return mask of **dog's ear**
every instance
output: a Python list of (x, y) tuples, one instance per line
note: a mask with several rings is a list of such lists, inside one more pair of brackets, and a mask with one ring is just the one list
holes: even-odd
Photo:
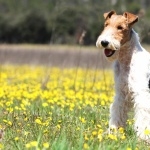
[(110, 17), (114, 14), (116, 14), (116, 12), (112, 10), (112, 11), (105, 13), (104, 14), (105, 21), (107, 18), (112, 18)]
[(138, 16), (135, 15), (128, 12), (126, 12), (122, 15), (126, 18), (127, 18), (127, 23), (128, 21), (129, 26), (131, 26), (138, 21)]

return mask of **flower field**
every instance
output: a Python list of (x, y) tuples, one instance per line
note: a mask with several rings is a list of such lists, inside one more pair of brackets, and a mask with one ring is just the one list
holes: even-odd
[(138, 141), (132, 128), (133, 120), (131, 119), (127, 121), (127, 126), (126, 130), (122, 128), (110, 134), (107, 133), (109, 116), (109, 106), (113, 99), (114, 93), (113, 73), (109, 70), (101, 70), (74, 68), (67, 69), (63, 68), (58, 68), (19, 66), (4, 66), (0, 66), (0, 127), (4, 134), (0, 146), (1, 149), (10, 150), (22, 150), (27, 149), (44, 150), (48, 149), (57, 150), (82, 150), (86, 149), (97, 150), (133, 150), (148, 149), (143, 142), (138, 142)]

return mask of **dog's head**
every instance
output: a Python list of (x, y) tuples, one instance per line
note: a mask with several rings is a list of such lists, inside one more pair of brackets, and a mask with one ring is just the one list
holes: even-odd
[(123, 15), (117, 15), (115, 11), (111, 11), (107, 13), (104, 13), (105, 22), (104, 25), (104, 29), (101, 34), (98, 38), (96, 44), (96, 45), (98, 48), (102, 48), (104, 49), (104, 53), (108, 60), (112, 61), (117, 59), (119, 51), (122, 45), (123, 45), (128, 41), (130, 40), (131, 36), (131, 32), (133, 24), (137, 22), (138, 20), (138, 16), (135, 15), (128, 12), (124, 12)]

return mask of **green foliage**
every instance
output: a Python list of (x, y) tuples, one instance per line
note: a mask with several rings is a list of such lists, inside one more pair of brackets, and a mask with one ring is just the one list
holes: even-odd
[(18, 28), (21, 38), (22, 42), (37, 43), (46, 43), (50, 41), (50, 34), (47, 29), (45, 17), (44, 19), (41, 14), (40, 14), (35, 11), (34, 11), (32, 12), (31, 12), (25, 16), (24, 20), (18, 24), (19, 28), (19, 30)]
[[(113, 86), (113, 72), (109, 70), (105, 70), (105, 77), (103, 77), (103, 70), (86, 69), (72, 68), (68, 69), (62, 68), (18, 66), (6, 66), (1, 66), (0, 99), (0, 111), (1, 115), (0, 124), (0, 136), (4, 138), (0, 142), (0, 149), (5, 150), (73, 150), (143, 150), (148, 150), (149, 148), (144, 141), (140, 141), (136, 136), (133, 126), (134, 120), (129, 118), (134, 116), (130, 112), (130, 116), (126, 123), (127, 125), (126, 129), (120, 128), (109, 133), (108, 132), (109, 108), (114, 95)], [(43, 81), (48, 77), (49, 77), (47, 81)], [(5, 134), (2, 134), (2, 129)], [(148, 137), (150, 134), (148, 131)]]
[(48, 42), (59, 44), (66, 43), (70, 44), (74, 44), (78, 43), (81, 35), (83, 31), (86, 31), (86, 35), (84, 39), (84, 44), (95, 44), (97, 37), (102, 30), (103, 26), (103, 13), (108, 11), (114, 9), (118, 12), (122, 13), (124, 11), (128, 11), (137, 14), (143, 9), (146, 12), (144, 17), (140, 18), (145, 25), (147, 25), (146, 29), (140, 29), (141, 24), (138, 25), (138, 29), (139, 29), (142, 36), (143, 41), (148, 43), (149, 35), (147, 34), (147, 30), (149, 33), (149, 26), (150, 22), (148, 21), (150, 17), (149, 8), (150, 8), (150, 4), (148, 0), (142, 1), (143, 3), (139, 0), (138, 1), (134, 0), (130, 1), (131, 0), (123, 0), (121, 1), (117, 0), (116, 3), (111, 3), (111, 0), (109, 2), (109, 3), (104, 0), (43, 0), (20, 0), (22, 1), (15, 0), (11, 1), (7, 0), (0, 0), (0, 42), (11, 43), (50, 43)]

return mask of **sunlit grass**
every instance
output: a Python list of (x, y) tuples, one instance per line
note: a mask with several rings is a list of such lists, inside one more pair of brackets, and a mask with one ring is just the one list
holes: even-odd
[(134, 120), (127, 120), (127, 129), (120, 128), (118, 131), (113, 131), (112, 135), (107, 133), (109, 116), (109, 106), (113, 99), (114, 93), (114, 88), (113, 75), (112, 71), (108, 70), (80, 69), (81, 68), (68, 69), (22, 66), (1, 66), (0, 75), (0, 128), (3, 129), (5, 133), (2, 141), (0, 145), (0, 149), (9, 149), (13, 150), (17, 149), (22, 150), (27, 149), (46, 150), (44, 149), (60, 150), (71, 150), (69, 149), (78, 150), (88, 149), (95, 150), (99, 149), (102, 150), (134, 150), (147, 149), (143, 142), (139, 144), (136, 138), (132, 127)]

